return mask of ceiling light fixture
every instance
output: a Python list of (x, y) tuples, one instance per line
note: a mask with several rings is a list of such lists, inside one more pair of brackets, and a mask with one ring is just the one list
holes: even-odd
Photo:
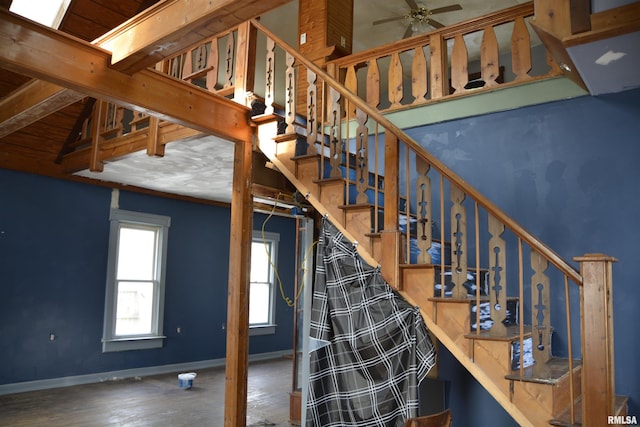
[(428, 25), (431, 19), (432, 12), (428, 8), (420, 7), (412, 10), (404, 17), (408, 22), (413, 32), (423, 32), (428, 29)]

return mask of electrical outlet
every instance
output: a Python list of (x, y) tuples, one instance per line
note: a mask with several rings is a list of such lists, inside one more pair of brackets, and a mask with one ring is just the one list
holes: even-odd
[(300, 36), (300, 43), (301, 45), (305, 44), (307, 40), (307, 36), (306, 33), (302, 33)]
[(54, 342), (56, 339), (57, 338), (55, 333), (50, 333), (49, 337), (49, 341), (52, 342)]
[(181, 327), (178, 326), (176, 329), (176, 332), (179, 334), (181, 334)]
[(342, 48), (346, 48), (346, 38), (343, 36), (341, 36), (340, 39), (340, 43)]

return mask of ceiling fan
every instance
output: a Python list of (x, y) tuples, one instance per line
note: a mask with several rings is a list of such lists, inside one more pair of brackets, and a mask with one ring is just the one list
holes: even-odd
[(462, 10), (462, 6), (458, 4), (454, 4), (447, 6), (431, 9), (418, 5), (415, 0), (405, 0), (410, 7), (410, 11), (405, 15), (374, 21), (371, 25), (376, 25), (405, 19), (408, 23), (408, 26), (402, 38), (410, 37), (415, 32), (426, 30), (426, 26), (430, 26), (437, 29), (445, 26), (441, 23), (433, 19), (432, 15), (453, 11)]

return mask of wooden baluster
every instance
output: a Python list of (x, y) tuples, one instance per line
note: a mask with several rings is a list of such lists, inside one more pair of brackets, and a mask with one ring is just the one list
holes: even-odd
[(225, 82), (224, 86), (225, 88), (233, 86), (233, 66), (235, 59), (235, 45), (234, 32), (228, 33), (227, 42), (225, 53)]
[(511, 41), (512, 57), (512, 70), (515, 75), (515, 81), (530, 79), (529, 72), (531, 69), (531, 57), (530, 36), (525, 22), (523, 17), (520, 17), (515, 20)]
[(427, 76), (428, 74), (426, 57), (422, 46), (418, 46), (414, 51), (414, 56), (412, 64), (412, 94), (414, 98), (413, 104), (420, 104), (426, 102), (426, 98), (425, 97), (428, 91), (428, 81)]
[(116, 105), (112, 103), (106, 103), (106, 112), (104, 112), (104, 122), (102, 126), (101, 133), (105, 133), (115, 129), (116, 121)]
[(373, 59), (368, 62), (368, 67), (366, 79), (366, 100), (369, 105), (375, 108), (379, 107), (380, 99), (380, 76), (378, 64), (377, 59)]
[(553, 58), (552, 54), (547, 50), (546, 58), (547, 60), (547, 64), (549, 65), (550, 69), (548, 75), (559, 75), (563, 73), (562, 69), (560, 67), (556, 61)]
[(190, 78), (194, 71), (192, 56), (193, 58), (193, 52), (190, 48), (184, 56), (184, 63), (182, 69), (182, 79), (187, 79), (191, 82)]
[(455, 93), (458, 94), (466, 91), (465, 87), (468, 83), (468, 54), (466, 44), (462, 35), (459, 34), (455, 36), (452, 53), (451, 76), (451, 83)]
[(494, 322), (491, 331), (491, 335), (502, 336), (506, 335), (506, 328), (503, 322), (506, 318), (507, 301), (506, 270), (506, 244), (504, 240), (501, 236), (505, 230), (505, 225), (490, 214), (488, 215), (488, 228), (491, 235), (489, 242), (489, 283), (490, 305), (491, 318)]
[(207, 43), (202, 43), (196, 47), (190, 56), (191, 57), (195, 56), (195, 61), (192, 60), (192, 72), (200, 71), (207, 67)]
[(296, 111), (295, 112), (296, 93), (295, 89), (296, 87), (296, 83), (294, 67), (295, 58), (291, 54), (287, 53), (286, 56), (286, 65), (287, 65), (285, 81), (286, 83), (285, 120), (287, 127), (285, 131), (287, 134), (291, 134), (295, 133), (294, 123)]
[(391, 104), (390, 109), (398, 108), (402, 106), (401, 102), (403, 98), (403, 75), (402, 66), (398, 52), (394, 52), (391, 57), (391, 61), (389, 65), (388, 80), (388, 92), (389, 100)]
[(549, 262), (537, 252), (532, 250), (530, 255), (531, 261), (531, 267), (534, 272), (531, 279), (532, 323), (533, 343), (534, 373), (542, 373), (546, 369), (545, 365), (551, 358), (550, 344), (551, 337), (550, 330), (551, 326), (550, 315), (550, 298), (549, 279), (545, 272), (548, 268)]
[(171, 59), (171, 68), (170, 75), (175, 78), (182, 79), (183, 73), (182, 65), (183, 63), (183, 55), (177, 55), (177, 56)]
[(267, 37), (266, 44), (266, 52), (265, 68), (265, 106), (266, 104), (265, 114), (268, 115), (273, 114), (274, 110), (273, 108), (275, 85), (275, 42), (271, 39)]
[(106, 102), (98, 100), (94, 106), (91, 123), (91, 146), (90, 153), (89, 170), (93, 172), (102, 172), (104, 168), (104, 164), (101, 160), (100, 151), (100, 144), (102, 140), (101, 132), (102, 124), (102, 117), (106, 103)]
[(431, 99), (437, 99), (449, 94), (448, 69), (447, 51), (446, 44), (442, 36), (438, 33), (429, 37), (430, 54), (430, 77)]
[(343, 145), (342, 139), (341, 120), (342, 116), (340, 102), (341, 96), (339, 92), (332, 87), (330, 89), (330, 108), (327, 120), (329, 121), (330, 129), (330, 167), (331, 165), (330, 177), (335, 178), (342, 177), (340, 167), (342, 159)]
[(431, 166), (423, 159), (417, 155), (416, 160), (417, 177), (416, 182), (417, 236), (416, 235), (419, 252), (417, 259), (417, 264), (430, 264), (432, 261), (431, 256), (428, 251), (432, 244), (432, 226), (431, 203), (431, 180), (428, 174)]
[(315, 145), (318, 140), (318, 109), (317, 88), (316, 84), (317, 76), (313, 71), (307, 69), (307, 80), (308, 84), (307, 91), (307, 154), (313, 154), (317, 152)]
[(460, 299), (465, 299), (467, 296), (466, 288), (462, 285), (467, 281), (467, 249), (466, 210), (463, 204), (466, 194), (458, 187), (452, 183), (450, 185), (450, 196), (452, 204), (450, 215), (451, 227), (451, 263), (452, 283), (454, 284), (453, 293), (453, 298)]
[[(347, 68), (345, 79), (345, 87), (354, 94), (358, 95), (358, 89), (357, 74), (355, 70), (355, 66), (350, 64)], [(355, 105), (346, 112), (349, 119), (353, 118), (356, 114), (356, 110)]]
[(358, 108), (356, 111), (356, 120), (358, 124), (356, 131), (356, 188), (357, 192), (356, 201), (357, 204), (365, 204), (368, 202), (367, 191), (369, 187), (369, 175), (368, 160), (369, 156), (368, 149), (368, 128), (365, 126), (368, 119), (368, 115)]
[(218, 84), (219, 56), (218, 39), (214, 37), (211, 41), (210, 48), (209, 52), (207, 56), (207, 68), (209, 68), (206, 77), (206, 88), (210, 91), (214, 92)]
[(122, 136), (124, 133), (124, 108), (116, 105), (115, 114), (115, 122), (116, 136)]
[(496, 81), (500, 74), (499, 67), (499, 49), (497, 40), (494, 29), (491, 25), (490, 27), (485, 28), (481, 45), (481, 74), (482, 78), (485, 83), (484, 87), (486, 88), (495, 86), (498, 84)]

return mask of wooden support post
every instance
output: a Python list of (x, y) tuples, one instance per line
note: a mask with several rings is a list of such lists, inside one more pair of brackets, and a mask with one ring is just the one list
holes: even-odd
[(617, 261), (615, 258), (601, 254), (587, 254), (573, 259), (581, 264), (580, 269), (583, 280), (583, 285), (581, 289), (581, 300), (582, 374), (582, 418), (584, 427), (592, 427), (606, 425), (608, 416), (615, 415), (614, 346), (612, 287), (612, 263)]
[(165, 153), (165, 146), (160, 143), (159, 134), (159, 119), (154, 116), (150, 116), (149, 119), (148, 132), (149, 130), (147, 145), (147, 155), (152, 156), (163, 157)]
[[(400, 256), (400, 249), (401, 245), (399, 227), (399, 193), (398, 189), (399, 179), (399, 141), (396, 135), (388, 131), (385, 135), (385, 166), (384, 173), (385, 181), (384, 204), (384, 215), (383, 232), (381, 233), (382, 245), (382, 254), (380, 262), (382, 269), (382, 275), (389, 284), (396, 289), (400, 289), (399, 267), (399, 263), (404, 263)], [(409, 225), (407, 222), (407, 237), (409, 233)]]
[[(235, 77), (234, 92), (234, 101), (246, 106), (250, 106), (247, 94), (249, 92), (253, 92), (254, 88), (255, 72), (257, 29), (248, 21), (239, 25), (238, 30)], [(233, 37), (230, 33), (229, 37)]]
[(227, 322), (225, 401), (224, 427), (244, 427), (246, 423), (249, 331), (249, 284), (252, 225), (251, 173), (252, 169), (252, 141), (235, 142), (231, 213)]
[(446, 43), (441, 35), (439, 34), (430, 36), (430, 79), (431, 97), (432, 99), (441, 98), (449, 93), (448, 69), (447, 48)]

